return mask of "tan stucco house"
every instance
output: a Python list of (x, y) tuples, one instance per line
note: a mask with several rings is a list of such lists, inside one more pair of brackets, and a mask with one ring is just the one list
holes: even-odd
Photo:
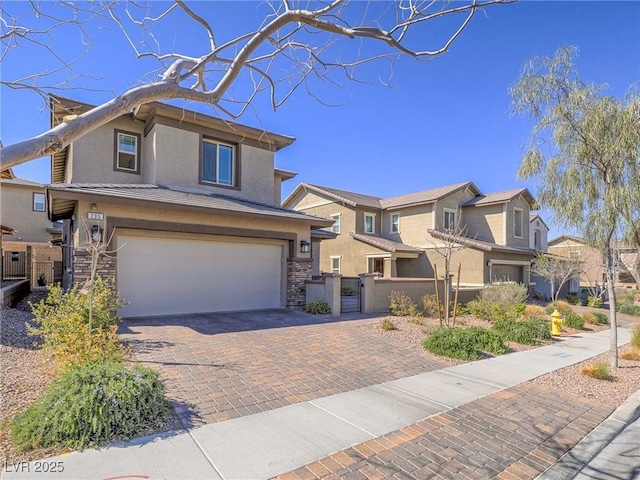
[[(64, 222), (63, 259), (65, 266), (65, 286), (87, 279), (89, 260), (85, 248), (88, 232), (104, 236), (110, 243), (111, 254), (100, 259), (99, 274), (114, 278), (121, 296), (130, 303), (119, 312), (125, 317), (304, 306), (305, 280), (311, 276), (310, 246), (313, 229), (331, 226), (331, 221), (283, 208), (279, 205), (281, 182), (294, 177), (295, 173), (274, 168), (275, 153), (293, 143), (293, 138), (234, 123), (161, 103), (152, 103), (141, 107), (87, 134), (52, 157), (52, 184), (47, 187), (47, 203), (50, 220)], [(53, 126), (86, 111), (90, 106), (69, 99), (53, 97), (51, 106)]]
[(457, 227), (464, 230), (464, 237), (458, 239), (458, 244), (465, 247), (454, 252), (451, 265), (462, 264), (461, 286), (476, 287), (494, 281), (507, 281), (530, 282), (529, 266), (536, 253), (530, 246), (529, 219), (534, 200), (529, 191), (524, 188), (484, 195), (472, 181), (389, 198), (383, 198), (304, 183), (300, 184), (283, 203), (284, 207), (333, 220), (332, 231), (337, 238), (323, 241), (317, 271), (353, 276), (363, 273), (378, 273), (385, 277), (432, 278), (436, 264), (440, 276), (443, 271), (444, 258), (438, 253), (449, 236), (449, 232)]
[(43, 273), (48, 282), (56, 280), (59, 269), (55, 269), (54, 276), (54, 263), (61, 261), (61, 253), (59, 248), (54, 248), (50, 242), (61, 236), (62, 225), (58, 223), (53, 223), (47, 218), (45, 185), (32, 181), (16, 177), (11, 169), (2, 172), (0, 179), (0, 221), (3, 226), (3, 234), (0, 243), (2, 254), (2, 279), (13, 279), (37, 277)]

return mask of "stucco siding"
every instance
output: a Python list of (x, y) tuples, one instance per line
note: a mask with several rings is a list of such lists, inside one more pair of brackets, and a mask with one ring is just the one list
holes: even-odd
[(479, 240), (500, 244), (504, 244), (504, 219), (503, 204), (498, 205), (478, 206), (472, 206), (463, 208), (463, 217), (462, 224), (467, 227), (468, 235)]
[(428, 235), (427, 230), (433, 228), (433, 204), (400, 209), (400, 234), (389, 234), (389, 214), (394, 212), (385, 212), (386, 222), (384, 233), (388, 238), (411, 246), (420, 247), (424, 247), (430, 245), (427, 241)]
[[(529, 222), (530, 212), (528, 203), (521, 197), (519, 197), (509, 202), (507, 208), (507, 245), (528, 248), (529, 246)], [(515, 235), (514, 220), (514, 212), (518, 209), (522, 211), (522, 234), (519, 238)]]
[[(453, 253), (451, 259), (450, 273), (454, 274), (454, 284), (457, 280), (457, 274), (458, 264), (462, 265), (461, 269), (460, 280), (461, 284), (482, 284), (486, 283), (485, 276), (488, 278), (488, 273), (485, 275), (485, 261), (484, 252), (468, 248)], [(442, 276), (445, 272), (444, 257), (434, 249), (427, 249), (426, 252), (431, 270), (427, 275), (433, 275), (433, 267), (437, 265), (438, 275)]]
[(12, 185), (3, 181), (0, 185), (0, 213), (3, 225), (12, 228), (17, 231), (15, 235), (4, 235), (2, 240), (7, 241), (38, 242), (48, 242), (52, 237), (46, 230), (52, 223), (48, 221), (46, 212), (33, 211), (33, 193), (45, 193), (44, 187), (34, 186)]

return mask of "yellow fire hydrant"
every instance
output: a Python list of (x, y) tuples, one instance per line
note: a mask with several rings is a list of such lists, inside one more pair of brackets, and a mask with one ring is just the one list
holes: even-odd
[(561, 333), (561, 326), (563, 322), (562, 316), (561, 315), (557, 309), (554, 309), (553, 313), (551, 313), (551, 331), (552, 335), (560, 335)]

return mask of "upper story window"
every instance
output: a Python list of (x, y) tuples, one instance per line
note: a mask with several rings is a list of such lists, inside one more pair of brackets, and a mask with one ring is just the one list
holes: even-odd
[(332, 217), (331, 218), (334, 222), (331, 230), (333, 233), (340, 234), (341, 222), (341, 214), (334, 214), (330, 216)]
[(235, 149), (232, 145), (206, 140), (204, 140), (202, 148), (201, 182), (213, 183), (225, 186), (235, 186), (236, 175), (235, 160)]
[(534, 248), (538, 250), (542, 250), (541, 245), (541, 233), (539, 230), (535, 230), (534, 233)]
[(375, 233), (375, 214), (368, 213), (364, 213), (364, 232), (372, 234)]
[(335, 256), (331, 257), (331, 273), (336, 274), (340, 274), (341, 264), (341, 257), (339, 256)]
[(579, 258), (580, 256), (580, 251), (569, 251), (569, 258)]
[(457, 212), (453, 209), (444, 208), (443, 216), (444, 215), (443, 221), (443, 225), (445, 230), (449, 230), (451, 231), (456, 229), (456, 220), (457, 222), (456, 216)]
[(116, 130), (115, 133), (115, 147), (114, 170), (132, 173), (140, 173), (140, 151), (141, 147), (140, 142), (140, 134)]
[(396, 213), (395, 214), (391, 214), (390, 219), (390, 233), (399, 233), (400, 231), (400, 214)]
[(514, 208), (513, 213), (513, 233), (514, 237), (518, 238), (522, 238), (523, 234), (523, 209)]
[(45, 194), (43, 193), (35, 193), (34, 191), (33, 196), (33, 207), (32, 207), (34, 211), (43, 212), (45, 211)]

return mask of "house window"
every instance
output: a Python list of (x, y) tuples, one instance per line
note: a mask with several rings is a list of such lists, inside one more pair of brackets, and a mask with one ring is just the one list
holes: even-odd
[(523, 232), (523, 210), (521, 209), (514, 208), (513, 213), (513, 233), (514, 237), (518, 238), (522, 238)]
[(579, 258), (580, 256), (580, 251), (569, 251), (569, 258)]
[(209, 183), (213, 183), (226, 186), (234, 186), (235, 182), (235, 154), (233, 146), (207, 140), (203, 141), (202, 154), (202, 162), (201, 181)]
[(400, 229), (400, 215), (398, 214), (391, 214), (390, 229), (390, 233), (399, 233)]
[(445, 230), (449, 230), (451, 231), (456, 229), (456, 210), (445, 208), (444, 211), (443, 225)]
[(139, 173), (140, 145), (140, 135), (135, 133), (121, 131), (115, 130), (115, 150), (114, 169), (120, 171), (132, 173)]
[(33, 193), (33, 209), (34, 211), (43, 212), (45, 211), (45, 194), (43, 193)]
[(341, 257), (337, 256), (339, 257), (331, 257), (331, 273), (334, 274), (340, 274), (341, 261)]
[(540, 250), (541, 250), (541, 235), (539, 230), (536, 230), (534, 233), (534, 245), (535, 249)]
[(375, 214), (365, 213), (364, 216), (364, 232), (372, 234), (375, 233)]
[(334, 222), (331, 230), (333, 233), (340, 234), (341, 218), (341, 214), (333, 214), (335, 215), (331, 215), (331, 218)]

